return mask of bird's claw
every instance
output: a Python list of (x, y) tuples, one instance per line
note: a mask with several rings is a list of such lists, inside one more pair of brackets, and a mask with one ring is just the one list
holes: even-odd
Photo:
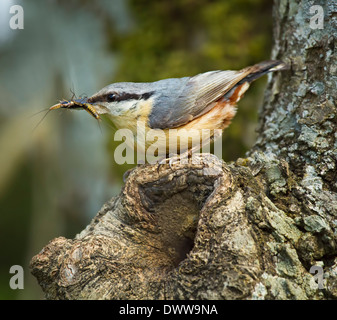
[(172, 157), (161, 159), (163, 160), (159, 161), (159, 165), (169, 164), (169, 166), (172, 170), (173, 165), (177, 163), (180, 164), (184, 164), (188, 163), (188, 153), (183, 153), (185, 154), (170, 156)]
[(123, 182), (125, 183), (130, 174), (135, 168), (130, 168), (132, 169), (128, 169), (128, 170), (124, 172), (123, 177)]

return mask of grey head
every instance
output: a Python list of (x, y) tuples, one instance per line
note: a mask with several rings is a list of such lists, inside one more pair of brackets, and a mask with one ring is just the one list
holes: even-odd
[[(137, 106), (140, 101), (144, 101), (152, 99), (153, 103), (153, 106), (159, 114), (165, 114), (169, 108), (174, 97), (180, 94), (180, 93), (185, 86), (189, 79), (189, 77), (182, 78), (176, 78), (166, 79), (154, 82), (137, 83), (131, 82), (123, 82), (111, 84), (103, 88), (88, 99), (88, 102), (102, 108), (100, 110), (101, 113), (108, 113), (115, 117), (122, 116), (123, 112), (131, 109)], [(162, 106), (159, 110), (157, 106)], [(149, 118), (149, 124), (152, 122)]]

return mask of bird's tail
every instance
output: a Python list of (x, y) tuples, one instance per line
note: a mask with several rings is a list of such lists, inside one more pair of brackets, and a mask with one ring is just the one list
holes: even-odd
[(282, 61), (278, 60), (267, 60), (269, 61), (264, 61), (249, 67), (245, 69), (250, 73), (237, 84), (241, 84), (245, 82), (249, 82), (250, 83), (260, 77), (270, 72), (271, 72), (288, 69), (288, 65)]

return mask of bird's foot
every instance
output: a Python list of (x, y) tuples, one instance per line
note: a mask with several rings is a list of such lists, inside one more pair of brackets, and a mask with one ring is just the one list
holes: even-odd
[(129, 169), (128, 170), (124, 172), (123, 177), (123, 182), (125, 183), (130, 174), (136, 167)]
[(173, 165), (176, 164), (187, 164), (189, 160), (190, 156), (189, 152), (185, 152), (181, 154), (171, 155), (167, 158), (166, 157), (159, 161), (159, 165), (169, 164), (169, 165), (172, 170)]

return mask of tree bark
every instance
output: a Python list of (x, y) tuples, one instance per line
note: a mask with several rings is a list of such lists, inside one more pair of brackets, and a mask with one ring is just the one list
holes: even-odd
[[(312, 0), (276, 0), (274, 6), (274, 35), (275, 41), (272, 57), (288, 62), (291, 67), (288, 71), (277, 73), (270, 78), (260, 119), (259, 134), (256, 144), (245, 159), (238, 159), (235, 163), (227, 164), (209, 154), (196, 155), (201, 162), (182, 164), (177, 162), (170, 165), (141, 165), (131, 172), (119, 196), (106, 203), (90, 224), (75, 239), (55, 238), (31, 262), (31, 269), (48, 299), (337, 299), (337, 127), (336, 106), (337, 96), (336, 15), (337, 9), (334, 1), (315, 1), (324, 8), (324, 29), (311, 29), (310, 24)], [(321, 267), (324, 273), (323, 288), (317, 288), (314, 275), (310, 271), (312, 266)]]

